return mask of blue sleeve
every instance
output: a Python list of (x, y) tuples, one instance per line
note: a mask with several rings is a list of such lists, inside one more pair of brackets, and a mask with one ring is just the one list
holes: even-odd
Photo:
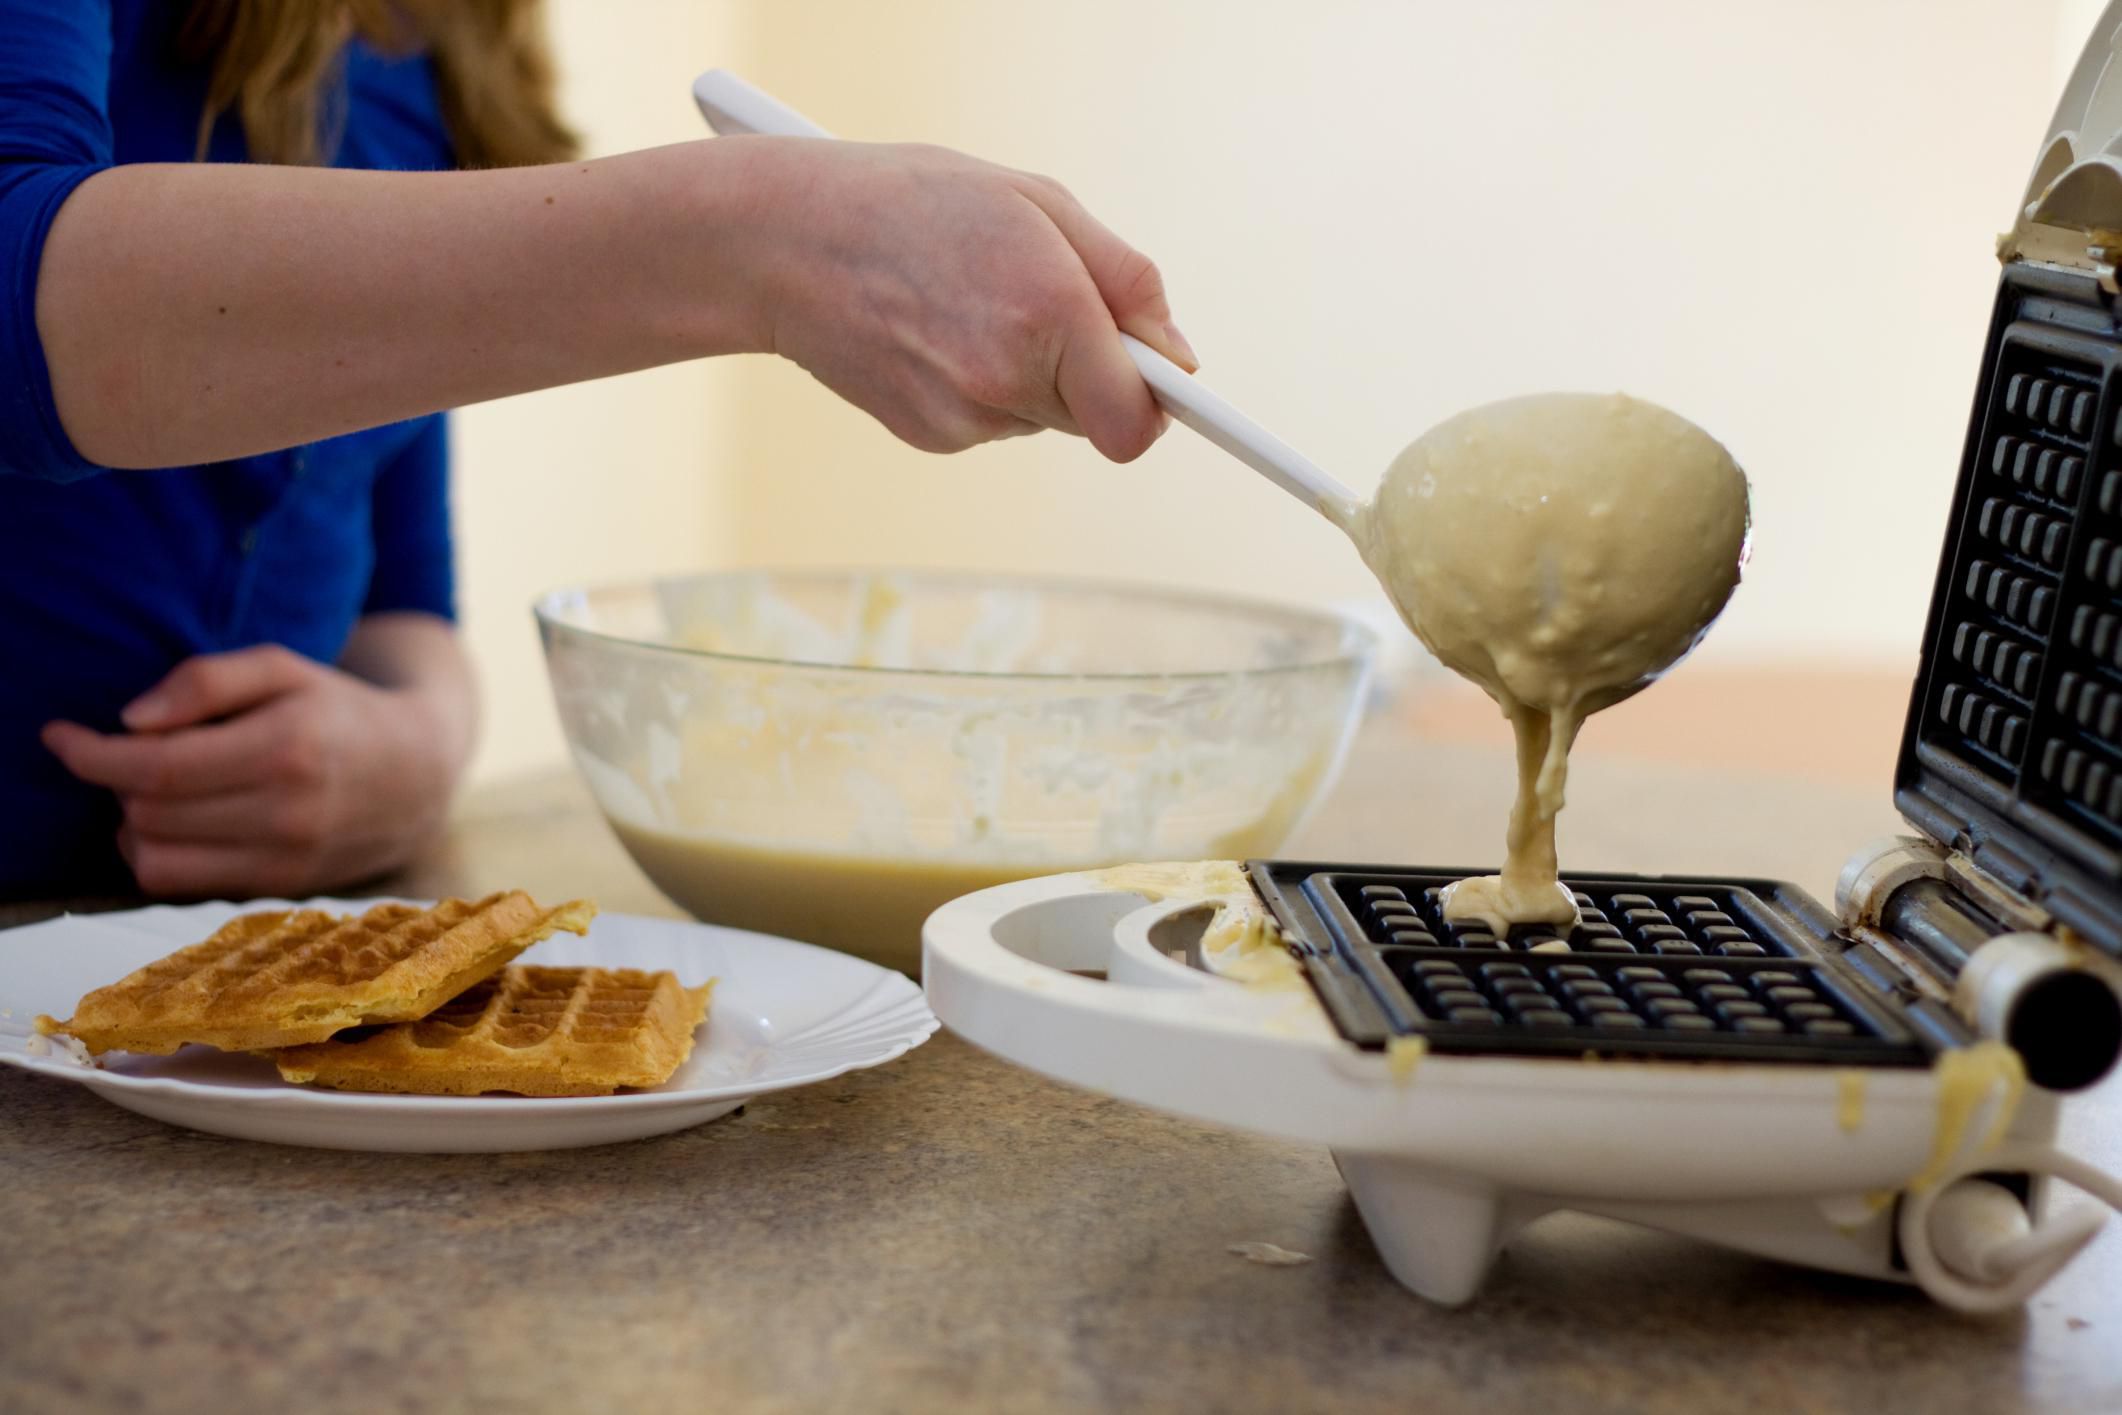
[(36, 291), (46, 237), (60, 206), (86, 178), (112, 165), (113, 141), (106, 105), (113, 45), (110, 0), (0, 0), (0, 470), (64, 482), (102, 470), (80, 456), (59, 421), (35, 317)]
[(363, 612), (420, 611), (455, 620), (453, 548), (449, 495), (447, 425), (444, 415), (427, 416), (408, 447), (380, 470), (374, 485), (372, 510), (375, 562)]

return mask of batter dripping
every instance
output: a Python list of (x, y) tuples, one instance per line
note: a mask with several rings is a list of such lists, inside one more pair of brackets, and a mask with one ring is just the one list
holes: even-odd
[(1413, 443), (1391, 464), (1375, 501), (1353, 529), (1363, 554), (1414, 631), (1438, 659), (1487, 690), (1514, 727), (1518, 780), (1502, 875), (1460, 881), (1445, 893), (1446, 915), (1483, 920), (1500, 935), (1514, 922), (1573, 926), (1577, 908), (1557, 877), (1554, 819), (1563, 805), (1568, 753), (1584, 718), (1639, 691), (1697, 643), (1738, 582), (1749, 533), (1747, 484), (1723, 446), (1678, 415), (1624, 395), (1546, 394), (1497, 403), (1454, 416)]

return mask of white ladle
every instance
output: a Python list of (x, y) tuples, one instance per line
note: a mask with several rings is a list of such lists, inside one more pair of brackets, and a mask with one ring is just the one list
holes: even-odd
[[(1366, 504), (1316, 465), (1162, 355), (1124, 332), (1121, 340), (1160, 404), (1176, 419), (1327, 518), (1343, 532), (1354, 536)], [(717, 69), (702, 74), (693, 84), (694, 99), (710, 126), (720, 135), (753, 134), (774, 136), (831, 137), (825, 129), (729, 72)]]

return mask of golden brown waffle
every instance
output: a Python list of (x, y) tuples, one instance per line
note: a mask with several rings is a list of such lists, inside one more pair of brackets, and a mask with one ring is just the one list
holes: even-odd
[(378, 904), (359, 917), (339, 918), (317, 910), (275, 911), (238, 916), (210, 937), (85, 996), (65, 1023), (39, 1017), (39, 1031), (70, 1033), (96, 1054), (113, 1049), (164, 1055), (189, 1042), (228, 1050), (259, 1050), (316, 1042), (352, 1026), (419, 1018), (498, 969), (532, 944), (560, 930), (585, 933), (596, 906), (581, 899), (547, 910), (518, 890), (475, 901), (446, 900), (429, 909), (397, 903)]
[(514, 965), (474, 986), (423, 1020), (401, 1023), (365, 1036), (282, 1050), (275, 1056), (282, 1078), (346, 1090), (458, 1095), (503, 1092), (532, 1096), (606, 1095), (622, 1087), (653, 1087), (667, 1080), (691, 1053), (695, 1031), (704, 1018), (713, 982), (686, 989), (672, 973)]

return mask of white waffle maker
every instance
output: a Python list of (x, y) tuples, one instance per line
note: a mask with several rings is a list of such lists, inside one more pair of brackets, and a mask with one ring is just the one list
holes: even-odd
[[(2004, 267), (1896, 777), (1896, 804), (1918, 833), (1862, 851), (1844, 871), (1833, 912), (1781, 882), (1639, 876), (1573, 879), (1585, 921), (1563, 939), (1522, 928), (1503, 938), (1439, 915), (1436, 889), (1474, 870), (1276, 862), (1048, 877), (981, 891), (940, 908), (924, 928), (925, 987), (936, 1015), (977, 1046), (1050, 1077), (1201, 1121), (1330, 1147), (1385, 1263), (1404, 1285), (1436, 1303), (1466, 1303), (1515, 1229), (1558, 1208), (1601, 1214), (1819, 1268), (1916, 1283), (1943, 1304), (1977, 1312), (2020, 1304), (2089, 1242), (2104, 1216), (2089, 1206), (2050, 1212), (2057, 1179), (2122, 1207), (2122, 1183), (2053, 1147), (2060, 1104), (2109, 1072), (2122, 1040), (2122, 261), (2122, 0), (2105, 12), (2069, 84), (2013, 230), (1998, 243)], [(697, 82), (699, 104), (719, 129), (819, 134), (818, 128), (724, 73)]]

